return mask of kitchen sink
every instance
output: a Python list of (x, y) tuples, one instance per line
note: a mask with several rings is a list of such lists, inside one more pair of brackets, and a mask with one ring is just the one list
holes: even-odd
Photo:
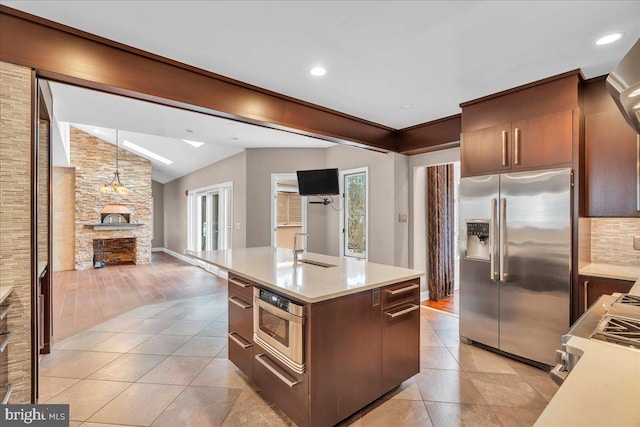
[(307, 264), (313, 265), (325, 268), (335, 267), (337, 265), (325, 263), (324, 262), (307, 259), (301, 259), (298, 261)]

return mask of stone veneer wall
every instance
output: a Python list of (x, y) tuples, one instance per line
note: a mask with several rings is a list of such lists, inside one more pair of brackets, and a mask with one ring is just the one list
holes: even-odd
[(630, 266), (640, 266), (640, 250), (633, 250), (633, 236), (640, 236), (640, 219), (636, 218), (591, 218), (591, 262)]
[(14, 304), (8, 316), (8, 328), (13, 334), (5, 351), (8, 353), (9, 382), (13, 384), (13, 390), (9, 403), (31, 403), (31, 242), (31, 145), (32, 113), (31, 109), (32, 89), (32, 69), (11, 64), (0, 62), (0, 245), (0, 289), (13, 288), (12, 300)]
[[(115, 171), (115, 146), (80, 130), (72, 127), (70, 133), (71, 163), (75, 168), (75, 197), (76, 201), (75, 228), (75, 266), (76, 270), (93, 268), (93, 239), (137, 238), (135, 264), (149, 264), (151, 260), (151, 230), (150, 226), (151, 216), (151, 162), (120, 148), (119, 155), (120, 175), (121, 181), (129, 190), (129, 194), (122, 196), (111, 193), (105, 195), (100, 192), (100, 187), (111, 180)], [(83, 225), (100, 223), (100, 212), (108, 203), (123, 203), (131, 212), (131, 223), (145, 223), (143, 227), (127, 230), (96, 231)]]

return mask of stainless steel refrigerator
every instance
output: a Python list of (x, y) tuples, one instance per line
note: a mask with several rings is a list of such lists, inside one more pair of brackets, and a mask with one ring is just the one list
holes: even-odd
[(555, 351), (570, 326), (571, 243), (571, 212), (572, 174), (569, 168), (463, 178), (459, 187), (460, 208), (460, 336), (464, 339), (474, 341), (532, 361), (547, 365), (555, 364)]

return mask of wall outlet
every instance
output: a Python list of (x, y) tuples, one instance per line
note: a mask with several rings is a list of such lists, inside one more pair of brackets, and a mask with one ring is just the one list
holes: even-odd
[(400, 223), (407, 222), (408, 218), (408, 215), (404, 213), (400, 213), (402, 214), (399, 214), (399, 221)]
[(633, 248), (636, 250), (640, 250), (640, 236), (634, 236), (633, 241)]

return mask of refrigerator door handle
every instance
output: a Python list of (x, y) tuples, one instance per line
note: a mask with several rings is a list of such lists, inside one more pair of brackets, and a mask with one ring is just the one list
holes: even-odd
[(491, 217), (490, 244), (490, 279), (493, 281), (499, 280), (498, 272), (497, 274), (496, 270), (496, 263), (497, 233), (496, 229), (497, 227), (497, 199), (493, 198), (491, 201)]
[(499, 252), (500, 260), (499, 267), (500, 281), (506, 282), (506, 275), (505, 256), (506, 248), (505, 250), (506, 242), (506, 198), (500, 198), (500, 218), (499, 241)]

